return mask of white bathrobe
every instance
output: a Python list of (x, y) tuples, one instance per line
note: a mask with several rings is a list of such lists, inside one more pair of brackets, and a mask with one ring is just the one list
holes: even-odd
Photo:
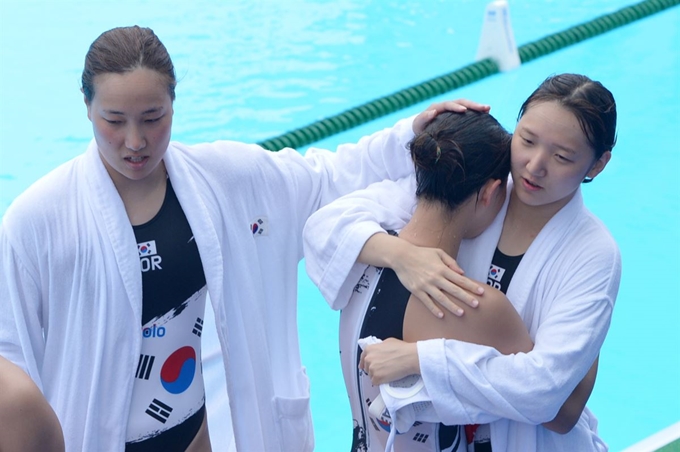
[[(226, 142), (188, 146), (172, 142), (164, 159), (170, 179), (195, 236), (201, 258), (222, 349), (236, 445), (239, 451), (312, 451), (314, 442), (309, 402), (309, 383), (299, 356), (296, 312), (298, 263), (302, 256), (301, 232), (309, 214), (340, 195), (377, 180), (400, 177), (414, 170), (405, 145), (413, 137), (410, 119), (335, 152), (309, 150), (304, 157), (290, 149), (275, 154), (252, 145)], [(63, 425), (67, 451), (123, 451), (134, 375), (141, 347), (142, 276), (135, 237), (121, 200), (102, 163), (93, 140), (86, 153), (52, 171), (15, 200), (4, 216), (0, 232), (0, 353), (27, 371), (45, 394)], [(253, 234), (252, 224), (260, 220), (259, 233)]]
[[(619, 285), (621, 267), (618, 247), (604, 225), (586, 209), (579, 189), (571, 201), (552, 218), (532, 243), (514, 274), (507, 295), (523, 319), (535, 344), (532, 352), (505, 356), (493, 348), (454, 340), (431, 340), (418, 343), (419, 360), (424, 381), (441, 421), (446, 424), (491, 423), (492, 446), (495, 452), (570, 451), (602, 451), (608, 448), (597, 435), (597, 420), (586, 407), (575, 428), (565, 436), (552, 432), (539, 425), (553, 419), (570, 393), (586, 374), (598, 354), (608, 330)], [(355, 194), (344, 197), (319, 211), (309, 219), (304, 234), (307, 270), (333, 308), (341, 310), (357, 280), (357, 275), (365, 266), (353, 264), (362, 246), (371, 235), (384, 229), (401, 229), (415, 209), (415, 182), (410, 178), (398, 182), (384, 181)], [(457, 260), (469, 277), (485, 282), (501, 232), (508, 203), (508, 199), (491, 226), (475, 240), (463, 241)]]

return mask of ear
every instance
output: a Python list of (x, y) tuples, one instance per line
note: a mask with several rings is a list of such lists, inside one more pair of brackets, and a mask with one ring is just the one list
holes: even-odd
[(604, 170), (611, 158), (611, 151), (605, 151), (602, 155), (594, 164), (593, 166), (587, 174), (586, 177), (592, 180), (593, 179)]
[(83, 99), (86, 106), (87, 112), (87, 116), (90, 121), (92, 121), (91, 114), (91, 107), (90, 103), (84, 93), (84, 90), (81, 88), (80, 90), (83, 95)]
[(483, 206), (489, 206), (494, 199), (496, 193), (499, 189), (501, 184), (501, 180), (497, 179), (491, 179), (485, 183), (480, 192), (480, 200)]

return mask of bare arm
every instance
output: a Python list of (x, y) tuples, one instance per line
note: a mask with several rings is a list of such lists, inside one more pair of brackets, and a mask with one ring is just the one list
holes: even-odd
[(64, 451), (64, 440), (59, 420), (49, 404), (40, 391), (27, 374), (18, 367), (0, 356), (0, 414), (0, 449), (4, 452), (59, 452)]
[(551, 421), (543, 424), (544, 427), (557, 433), (565, 434), (571, 431), (576, 424), (585, 407), (594, 387), (598, 366), (599, 356), (584, 378), (576, 387), (559, 411), (556, 417)]
[(466, 313), (463, 317), (448, 316), (440, 319), (433, 317), (421, 303), (411, 297), (407, 305), (403, 326), (404, 340), (408, 342), (440, 338), (453, 339), (494, 347), (503, 354), (524, 353), (531, 351), (534, 344), (520, 316), (505, 295), (500, 291), (491, 287), (487, 287), (485, 293), (479, 296), (480, 302), (479, 307)]

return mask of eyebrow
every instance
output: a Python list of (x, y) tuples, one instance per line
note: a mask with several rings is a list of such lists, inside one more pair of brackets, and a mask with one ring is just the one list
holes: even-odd
[[(161, 112), (163, 109), (163, 107), (156, 107), (146, 110), (141, 113), (143, 115), (151, 114)], [(126, 113), (115, 110), (104, 110), (104, 112), (109, 114), (116, 115), (123, 115)]]

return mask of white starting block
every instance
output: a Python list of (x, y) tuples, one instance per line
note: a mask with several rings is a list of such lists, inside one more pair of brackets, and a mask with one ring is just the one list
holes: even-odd
[(485, 11), (481, 35), (478, 49), (476, 57), (477, 61), (487, 58), (493, 59), (497, 64), (501, 71), (509, 71), (521, 65), (519, 56), (510, 19), (508, 2), (505, 0), (497, 0), (488, 4)]

